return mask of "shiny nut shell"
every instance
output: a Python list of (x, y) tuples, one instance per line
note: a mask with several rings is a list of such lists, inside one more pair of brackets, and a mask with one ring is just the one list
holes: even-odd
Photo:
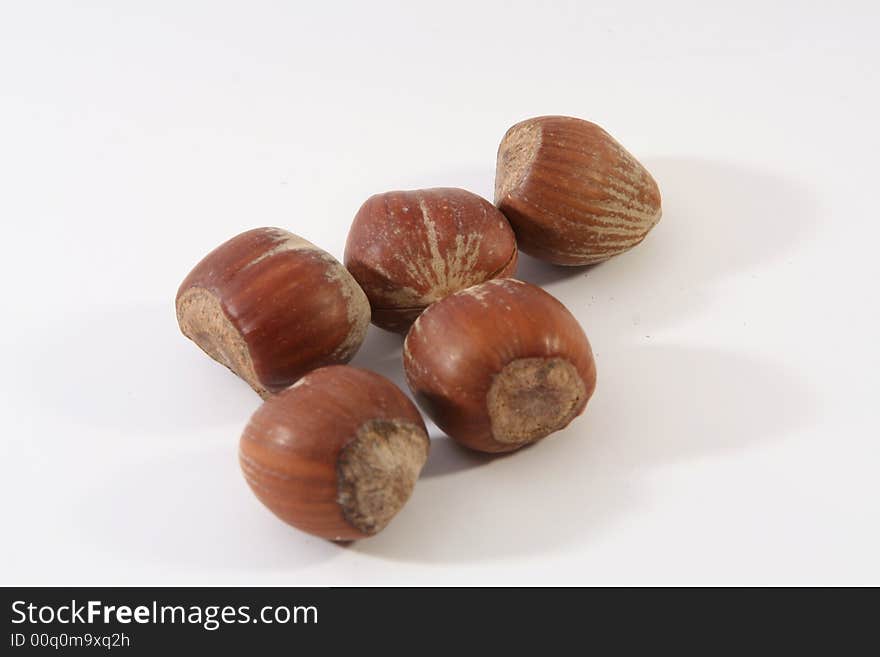
[(179, 288), (176, 299), (177, 316), (182, 331), (208, 354), (243, 378), (263, 397), (283, 389), (311, 370), (322, 366), (347, 362), (356, 352), (364, 338), (369, 321), (369, 305), (364, 293), (342, 265), (327, 253), (302, 238), (277, 228), (258, 228), (238, 235), (208, 254), (190, 273)]
[(538, 258), (560, 265), (585, 265), (599, 262), (626, 251), (641, 242), (661, 217), (661, 198), (657, 184), (644, 167), (602, 128), (590, 122), (568, 117), (549, 116), (530, 119), (514, 125), (505, 135), (498, 150), (495, 189), (495, 203), (512, 224), (521, 250)]
[(313, 371), (290, 388), (268, 399), (252, 416), (241, 437), (239, 457), (245, 478), (255, 494), (278, 517), (303, 531), (332, 540), (352, 540), (372, 535), (383, 529), (409, 498), (417, 477), (427, 457), (429, 442), (423, 421), (414, 404), (392, 383), (378, 374), (348, 366), (332, 366)]
[(493, 278), (512, 275), (516, 268), (517, 252), (514, 234), (506, 218), (488, 201), (468, 191), (452, 188), (436, 188), (422, 190), (389, 192), (373, 196), (364, 203), (353, 221), (346, 244), (344, 263), (366, 293), (372, 306), (372, 322), (388, 330), (404, 332), (425, 307), (449, 294)]
[[(405, 340), (404, 365), (407, 382), (422, 407), (444, 432), (467, 447), (486, 452), (511, 451), (563, 427), (583, 411), (595, 388), (596, 370), (589, 342), (578, 322), (558, 300), (536, 286), (511, 279), (496, 279), (451, 295), (428, 308), (413, 325)], [(517, 434), (517, 423), (527, 425), (535, 421), (524, 434)]]

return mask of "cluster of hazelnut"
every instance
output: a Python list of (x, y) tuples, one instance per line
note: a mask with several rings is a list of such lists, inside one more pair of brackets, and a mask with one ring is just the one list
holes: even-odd
[(661, 217), (660, 196), (656, 182), (638, 161), (600, 127), (580, 119), (541, 116), (515, 125), (506, 132), (498, 151), (494, 204), (462, 189), (433, 189), (384, 193), (368, 198), (356, 215), (345, 246), (344, 265), (313, 244), (282, 229), (258, 228), (238, 235), (209, 253), (183, 281), (175, 305), (181, 330), (203, 350), (250, 384), (266, 400), (248, 422), (240, 441), (240, 463), (248, 483), (259, 499), (281, 519), (307, 532), (333, 540), (354, 540), (380, 532), (408, 500), (428, 454), (429, 438), (418, 408), (394, 383), (375, 373), (345, 365), (360, 347), (369, 323), (404, 335), (403, 362), (407, 382), (422, 409), (447, 435), (470, 449), (496, 453), (516, 450), (563, 428), (583, 412), (596, 384), (596, 370), (590, 344), (576, 318), (556, 299), (538, 287), (514, 279), (518, 249), (553, 264), (584, 265), (599, 262), (637, 245)]

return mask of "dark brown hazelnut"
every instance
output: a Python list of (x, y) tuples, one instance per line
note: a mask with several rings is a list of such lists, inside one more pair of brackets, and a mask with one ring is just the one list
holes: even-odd
[(352, 358), (364, 339), (369, 320), (369, 304), (363, 292), (344, 267), (330, 255), (302, 238), (277, 228), (258, 228), (236, 236), (209, 253), (184, 280), (177, 293), (176, 310), (181, 330), (210, 356), (237, 374), (264, 398), (290, 385), (310, 370), (327, 365), (344, 363)]
[(397, 191), (376, 195), (367, 200), (359, 210), (350, 229), (344, 255), (345, 265), (367, 294), (372, 310), (372, 322), (385, 329), (403, 333), (428, 305), (454, 292), (493, 278), (510, 276), (515, 272), (517, 257), (515, 237), (505, 217), (489, 201), (462, 189), (438, 188), (412, 191)]
[(282, 520), (306, 532), (332, 540), (345, 541), (366, 537), (381, 531), (407, 502), (427, 457), (429, 440), (422, 418), (412, 401), (391, 382), (378, 374), (348, 366), (330, 366), (309, 373), (288, 389), (268, 399), (253, 415), (243, 433), (240, 443), (240, 463), (246, 480), (258, 498)]
[(520, 249), (533, 256), (559, 265), (585, 265), (599, 262), (626, 251), (641, 242), (661, 217), (661, 198), (657, 184), (644, 167), (602, 128), (590, 122), (568, 117), (547, 116), (526, 120), (511, 127), (503, 138), (498, 151), (495, 187), (495, 202), (513, 226)]
[(508, 452), (536, 441), (564, 427), (582, 413), (596, 386), (596, 369), (590, 345), (579, 323), (559, 301), (538, 287), (512, 279), (497, 279), (460, 291), (430, 306), (414, 323), (404, 342), (404, 364), (406, 379), (422, 408), (446, 434), (469, 448), (486, 452)]

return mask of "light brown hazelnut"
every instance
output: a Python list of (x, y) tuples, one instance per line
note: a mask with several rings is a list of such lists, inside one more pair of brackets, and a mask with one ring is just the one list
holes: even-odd
[(511, 279), (495, 279), (451, 295), (429, 307), (413, 324), (404, 343), (404, 367), (407, 381), (421, 407), (446, 434), (467, 447), (486, 452), (508, 452), (534, 442), (562, 428), (583, 412), (596, 385), (596, 369), (590, 345), (577, 320), (558, 300), (536, 286)]
[(176, 296), (177, 317), (182, 332), (213, 358), (237, 374), (264, 398), (289, 386), (310, 370), (327, 365), (344, 363), (351, 359), (362, 343), (369, 321), (369, 304), (362, 290), (342, 265), (327, 253), (302, 238), (277, 228), (258, 228), (236, 236), (209, 253), (184, 280)]
[(423, 190), (390, 192), (373, 196), (365, 202), (356, 215), (349, 233), (344, 256), (345, 265), (364, 290), (371, 304), (373, 323), (387, 330), (405, 332), (417, 316), (430, 304), (454, 292), (493, 278), (509, 276), (515, 272), (517, 257), (515, 237), (505, 217), (488, 201), (465, 190), (452, 188), (437, 188)]
[(599, 262), (626, 251), (641, 242), (661, 217), (661, 198), (657, 184), (644, 167), (603, 129), (593, 123), (570, 117), (546, 116), (526, 120), (511, 127), (503, 137), (498, 152), (495, 186), (495, 203), (513, 225), (520, 250), (537, 258), (559, 265), (585, 265)]
[(348, 366), (332, 366), (316, 370), (303, 377), (292, 387), (268, 399), (252, 416), (241, 437), (239, 457), (245, 478), (255, 494), (278, 517), (303, 531), (332, 540), (345, 541), (371, 536), (384, 529), (409, 498), (428, 454), (429, 440), (422, 418), (412, 401), (391, 382), (378, 374)]

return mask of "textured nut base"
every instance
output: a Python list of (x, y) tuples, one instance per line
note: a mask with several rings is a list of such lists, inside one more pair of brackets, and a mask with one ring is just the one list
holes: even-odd
[(372, 420), (361, 426), (354, 441), (348, 444), (339, 456), (337, 468), (338, 488), (338, 502), (348, 523), (366, 534), (374, 534), (382, 530), (405, 504), (411, 494), (428, 454), (428, 437), (422, 429), (411, 423), (395, 420)]
[(586, 395), (586, 387), (573, 364), (563, 358), (525, 358), (512, 361), (496, 376), (487, 396), (487, 404), (494, 439), (500, 443), (513, 444), (523, 444), (536, 441), (564, 427), (576, 416), (579, 405)]
[(516, 189), (527, 174), (541, 144), (541, 128), (539, 123), (522, 123), (511, 129), (502, 142), (499, 151), (496, 169), (495, 194), (495, 203), (499, 204), (511, 190)]
[(229, 320), (223, 310), (218, 299), (206, 289), (195, 287), (186, 291), (179, 299), (176, 306), (178, 322), (183, 333), (211, 357), (228, 368), (244, 380), (264, 399), (270, 394), (259, 382), (245, 341)]

